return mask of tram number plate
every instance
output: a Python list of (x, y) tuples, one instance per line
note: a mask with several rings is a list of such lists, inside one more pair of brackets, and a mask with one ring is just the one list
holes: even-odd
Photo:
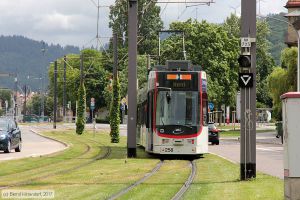
[(169, 152), (173, 152), (173, 148), (164, 148), (163, 151), (167, 153)]

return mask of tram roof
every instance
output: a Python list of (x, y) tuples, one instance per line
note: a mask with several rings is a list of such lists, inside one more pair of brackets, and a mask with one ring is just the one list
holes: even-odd
[(198, 65), (192, 65), (192, 62), (189, 60), (168, 60), (166, 63), (166, 65), (157, 65), (151, 68), (153, 69), (150, 70), (157, 71), (202, 71), (202, 67)]

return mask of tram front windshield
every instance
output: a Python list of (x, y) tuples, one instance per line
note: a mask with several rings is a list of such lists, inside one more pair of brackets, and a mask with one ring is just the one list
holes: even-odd
[(169, 125), (178, 126), (199, 126), (199, 105), (198, 101), (199, 97), (199, 93), (196, 91), (158, 91), (157, 101), (156, 120), (156, 125), (161, 126), (171, 126)]

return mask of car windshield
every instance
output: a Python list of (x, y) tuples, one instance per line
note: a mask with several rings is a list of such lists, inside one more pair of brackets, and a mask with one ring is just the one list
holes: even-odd
[(2, 119), (0, 121), (0, 130), (3, 131), (7, 131), (8, 129), (7, 121)]
[(156, 120), (156, 124), (165, 126), (166, 125), (172, 125), (193, 126), (199, 126), (199, 117), (198, 92), (194, 91), (159, 91), (158, 94), (157, 99)]

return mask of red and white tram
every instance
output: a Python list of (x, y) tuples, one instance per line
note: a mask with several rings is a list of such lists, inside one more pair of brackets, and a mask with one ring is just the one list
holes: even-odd
[(139, 91), (138, 106), (138, 116), (137, 139), (140, 145), (144, 146), (146, 151), (155, 154), (175, 154), (196, 155), (203, 154), (208, 152), (208, 138), (207, 115), (207, 84), (206, 73), (198, 69), (200, 67), (192, 66), (190, 61), (167, 61), (167, 65), (154, 67), (149, 73), (147, 87), (143, 90)]

